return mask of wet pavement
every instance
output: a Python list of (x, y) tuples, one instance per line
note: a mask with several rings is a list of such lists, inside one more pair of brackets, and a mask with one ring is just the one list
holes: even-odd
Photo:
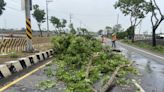
[[(53, 77), (47, 77), (47, 76), (44, 72), (45, 69), (49, 67), (46, 67), (42, 69), (33, 74), (17, 83), (8, 89), (3, 92), (63, 92), (63, 89), (66, 87), (61, 83), (56, 83), (56, 86), (50, 89), (46, 90), (41, 90), (38, 86), (39, 83), (43, 81), (49, 80), (54, 81), (56, 81), (56, 79), (53, 75)], [(51, 66), (51, 68), (54, 72), (56, 70), (56, 66)]]
[(138, 51), (132, 50), (131, 49), (126, 47), (122, 45), (119, 45), (118, 48), (121, 49), (121, 50), (125, 56), (129, 59), (133, 61), (135, 61), (135, 62), (134, 66), (138, 69), (141, 75), (135, 78), (141, 82), (139, 82), (143, 88), (146, 92), (164, 92), (164, 61), (158, 60), (158, 58), (151, 59), (153, 58), (151, 56), (138, 53)]

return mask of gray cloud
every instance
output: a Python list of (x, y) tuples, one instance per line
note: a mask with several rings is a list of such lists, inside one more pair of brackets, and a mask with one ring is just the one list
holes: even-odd
[[(119, 10), (115, 10), (113, 7), (113, 4), (118, 0), (53, 0), (53, 2), (49, 3), (49, 16), (54, 16), (58, 17), (62, 19), (63, 18), (69, 20), (69, 16), (71, 12), (72, 16), (72, 20), (74, 23), (76, 27), (80, 26), (80, 21), (82, 22), (82, 26), (87, 28), (92, 31), (96, 31), (100, 29), (104, 29), (105, 26), (112, 26), (116, 24), (117, 16), (118, 13), (120, 16), (119, 23), (122, 24), (123, 27), (126, 28), (129, 26), (129, 17), (127, 16), (123, 16)], [(2, 16), (0, 16), (0, 28), (5, 28), (3, 27), (12, 28), (19, 28), (25, 27), (25, 18), (24, 11), (21, 11), (21, 0), (4, 0), (8, 3), (7, 4), (6, 10)], [(150, 17), (149, 15), (143, 22), (141, 28), (142, 26), (142, 33), (143, 31), (147, 31), (151, 32), (151, 28)], [(45, 4), (45, 0), (33, 0), (33, 4), (39, 4), (40, 6), (40, 8), (44, 9), (46, 8)], [(157, 0), (157, 1), (159, 5), (161, 9), (162, 7), (162, 11), (164, 14), (164, 1), (162, 0)], [(34, 29), (38, 29), (35, 19), (32, 18), (32, 28)], [(161, 23), (163, 24), (159, 27), (158, 32), (164, 30), (164, 23)], [(46, 28), (46, 23), (44, 23), (42, 28)], [(54, 29), (52, 25), (50, 25), (50, 29), (52, 30)]]

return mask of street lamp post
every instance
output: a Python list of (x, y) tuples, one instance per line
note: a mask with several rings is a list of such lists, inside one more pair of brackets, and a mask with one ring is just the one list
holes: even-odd
[(49, 27), (49, 20), (48, 7), (48, 3), (50, 2), (54, 2), (51, 0), (46, 0), (46, 6), (47, 18), (47, 27), (48, 37), (50, 32)]

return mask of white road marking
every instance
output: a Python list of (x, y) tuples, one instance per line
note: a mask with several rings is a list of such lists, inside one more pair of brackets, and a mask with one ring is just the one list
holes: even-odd
[(139, 92), (145, 92), (143, 88), (138, 84), (136, 80), (132, 79), (132, 81), (136, 87), (141, 91)]

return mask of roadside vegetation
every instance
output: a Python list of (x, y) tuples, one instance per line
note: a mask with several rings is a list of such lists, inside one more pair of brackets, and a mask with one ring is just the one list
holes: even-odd
[(129, 40), (123, 40), (122, 42), (132, 45), (142, 48), (148, 50), (161, 54), (163, 54), (164, 56), (164, 46), (158, 45), (156, 47), (152, 47), (150, 44), (140, 41), (136, 41), (133, 43)]
[[(47, 76), (50, 77), (54, 77), (54, 72), (57, 79), (58, 80), (54, 82), (63, 82), (66, 86), (65, 92), (93, 92), (98, 89), (97, 89), (92, 86), (96, 83), (98, 83), (101, 88), (103, 88), (108, 82), (112, 77), (113, 72), (120, 66), (128, 65), (132, 62), (130, 62), (123, 56), (119, 54), (112, 52), (112, 50), (110, 47), (104, 46), (101, 45), (100, 41), (91, 37), (92, 36), (85, 36), (83, 35), (79, 36), (69, 34), (65, 35), (55, 36), (52, 41), (52, 42), (54, 46), (53, 48), (55, 52), (55, 58), (53, 64), (53, 65), (57, 66), (57, 67), (56, 71), (51, 70), (51, 67), (47, 66), (46, 70), (44, 71)], [(130, 83), (129, 74), (132, 75), (136, 73), (136, 70), (131, 66), (124, 66), (126, 67), (121, 67), (117, 74), (117, 75), (112, 82), (112, 84), (119, 86), (124, 86), (129, 84)], [(44, 82), (48, 83), (47, 81)], [(99, 89), (99, 90), (103, 90), (101, 89)], [(44, 84), (46, 83), (41, 83)]]

